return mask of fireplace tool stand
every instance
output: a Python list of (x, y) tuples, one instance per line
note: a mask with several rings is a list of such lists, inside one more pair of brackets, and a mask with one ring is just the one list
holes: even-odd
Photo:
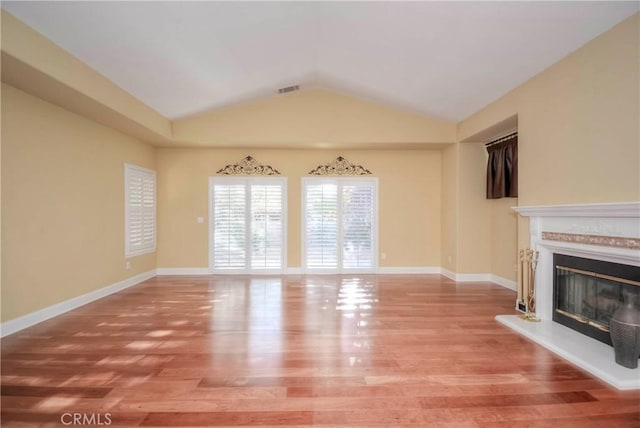
[(526, 321), (535, 322), (541, 321), (536, 314), (535, 291), (535, 273), (538, 262), (539, 252), (529, 249), (523, 249), (519, 251), (519, 279), (517, 295), (516, 309), (524, 313), (520, 317)]

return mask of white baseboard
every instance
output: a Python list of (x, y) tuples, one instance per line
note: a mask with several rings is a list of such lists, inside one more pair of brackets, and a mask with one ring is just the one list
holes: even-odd
[(181, 276), (182, 275), (212, 275), (211, 269), (207, 268), (158, 268), (156, 271), (158, 276), (171, 275)]
[(90, 292), (28, 314), (5, 322), (0, 325), (0, 337), (4, 337), (46, 320), (62, 314), (79, 307), (142, 282), (155, 276), (157, 270), (153, 269), (99, 289)]
[[(157, 276), (190, 276), (213, 275), (253, 275), (241, 270), (233, 270), (212, 272), (210, 268), (157, 268)], [(289, 275), (301, 274), (303, 273), (301, 268), (287, 268), (283, 273), (278, 270), (259, 272), (252, 274), (255, 275), (278, 275), (282, 274)]]
[[(374, 274), (440, 274), (442, 268), (438, 267), (379, 267)], [(305, 272), (305, 269), (301, 267), (294, 267), (285, 269), (285, 274), (290, 275), (302, 275), (306, 274), (313, 275), (335, 275), (334, 271), (330, 273), (319, 271), (315, 271)], [(371, 272), (363, 271), (364, 272), (352, 271), (340, 273), (344, 275), (359, 274), (372, 274)]]
[[(498, 276), (486, 273), (480, 274), (457, 274), (447, 269), (436, 266), (425, 266), (421, 267), (379, 267), (376, 274), (441, 274), (457, 282), (493, 282), (510, 289), (515, 290), (515, 282)], [(200, 275), (213, 275), (209, 268), (158, 268), (156, 271), (158, 276), (166, 276), (173, 275), (177, 276)], [(305, 270), (301, 267), (289, 267), (284, 270), (284, 275), (305, 275)], [(311, 272), (307, 274), (322, 274), (322, 272)]]
[[(441, 274), (441, 267), (382, 267), (377, 270), (377, 274)], [(168, 275), (210, 275), (214, 274), (207, 268), (157, 268), (157, 276)], [(305, 275), (305, 270), (301, 267), (289, 267), (284, 270), (284, 275)], [(313, 271), (308, 273), (314, 275), (323, 274), (323, 272), (317, 272)], [(243, 273), (234, 273), (236, 274), (247, 274), (243, 272)], [(227, 274), (234, 274), (232, 271)], [(347, 274), (351, 274), (355, 272), (350, 272)]]
[(477, 274), (459, 274), (443, 268), (441, 272), (442, 275), (457, 282), (492, 282), (496, 284), (515, 291), (517, 286), (516, 282), (499, 276), (487, 273)]
[(455, 281), (456, 280), (455, 278), (456, 274), (453, 272), (445, 268), (441, 268), (441, 275), (442, 275), (450, 279)]
[(476, 274), (458, 273), (443, 268), (441, 272), (442, 275), (457, 282), (490, 282), (492, 275), (487, 273)]
[(516, 281), (511, 280), (495, 275), (491, 274), (491, 282), (493, 282), (499, 285), (514, 291), (516, 291), (517, 287), (517, 285)]
[(473, 274), (465, 273), (456, 274), (456, 281), (461, 282), (491, 282), (491, 274), (487, 273), (471, 273)]
[(379, 267), (377, 273), (380, 274), (441, 274), (442, 270), (440, 267), (430, 267)]

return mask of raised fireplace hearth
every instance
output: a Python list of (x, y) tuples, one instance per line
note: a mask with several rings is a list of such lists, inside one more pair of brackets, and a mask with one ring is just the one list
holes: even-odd
[[(616, 364), (613, 347), (606, 343), (609, 333), (605, 331), (615, 306), (619, 304), (613, 285), (623, 279), (638, 281), (637, 274), (640, 270), (640, 202), (619, 203), (513, 207), (521, 216), (529, 218), (530, 234), (530, 248), (539, 252), (535, 281), (536, 312), (541, 321), (537, 323), (523, 321), (518, 315), (501, 315), (495, 319), (619, 389), (640, 389), (640, 368), (630, 369)], [(565, 256), (596, 261), (596, 268), (579, 264), (566, 266), (566, 258), (559, 264), (553, 255)], [(600, 262), (626, 266), (631, 269), (631, 274), (614, 271), (612, 275), (602, 271)], [(570, 328), (553, 320), (560, 314), (557, 309), (568, 314), (574, 325)], [(577, 283), (595, 283), (595, 292), (588, 290), (576, 291)], [(558, 296), (554, 287), (554, 281), (566, 282), (564, 295)], [(595, 338), (577, 331), (585, 325), (601, 333), (594, 332)], [(568, 268), (557, 272), (556, 265)], [(625, 285), (633, 286), (636, 292), (639, 287), (621, 281)], [(614, 281), (605, 276), (619, 278)]]

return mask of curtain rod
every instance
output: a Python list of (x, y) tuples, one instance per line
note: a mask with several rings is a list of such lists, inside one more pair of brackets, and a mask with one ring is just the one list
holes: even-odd
[(517, 137), (518, 134), (517, 131), (516, 131), (505, 136), (485, 144), (485, 147), (488, 147), (511, 139)]

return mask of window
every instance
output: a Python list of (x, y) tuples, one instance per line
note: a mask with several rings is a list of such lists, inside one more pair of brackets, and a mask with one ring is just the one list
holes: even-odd
[(286, 178), (247, 178), (213, 177), (210, 180), (210, 266), (213, 271), (223, 271), (227, 273), (257, 271), (264, 272), (282, 272), (284, 264), (285, 250)]
[(303, 178), (303, 238), (304, 266), (307, 271), (326, 272), (375, 272), (377, 265), (377, 179), (367, 178)]
[(156, 251), (156, 175), (155, 171), (129, 164), (125, 164), (125, 258)]

